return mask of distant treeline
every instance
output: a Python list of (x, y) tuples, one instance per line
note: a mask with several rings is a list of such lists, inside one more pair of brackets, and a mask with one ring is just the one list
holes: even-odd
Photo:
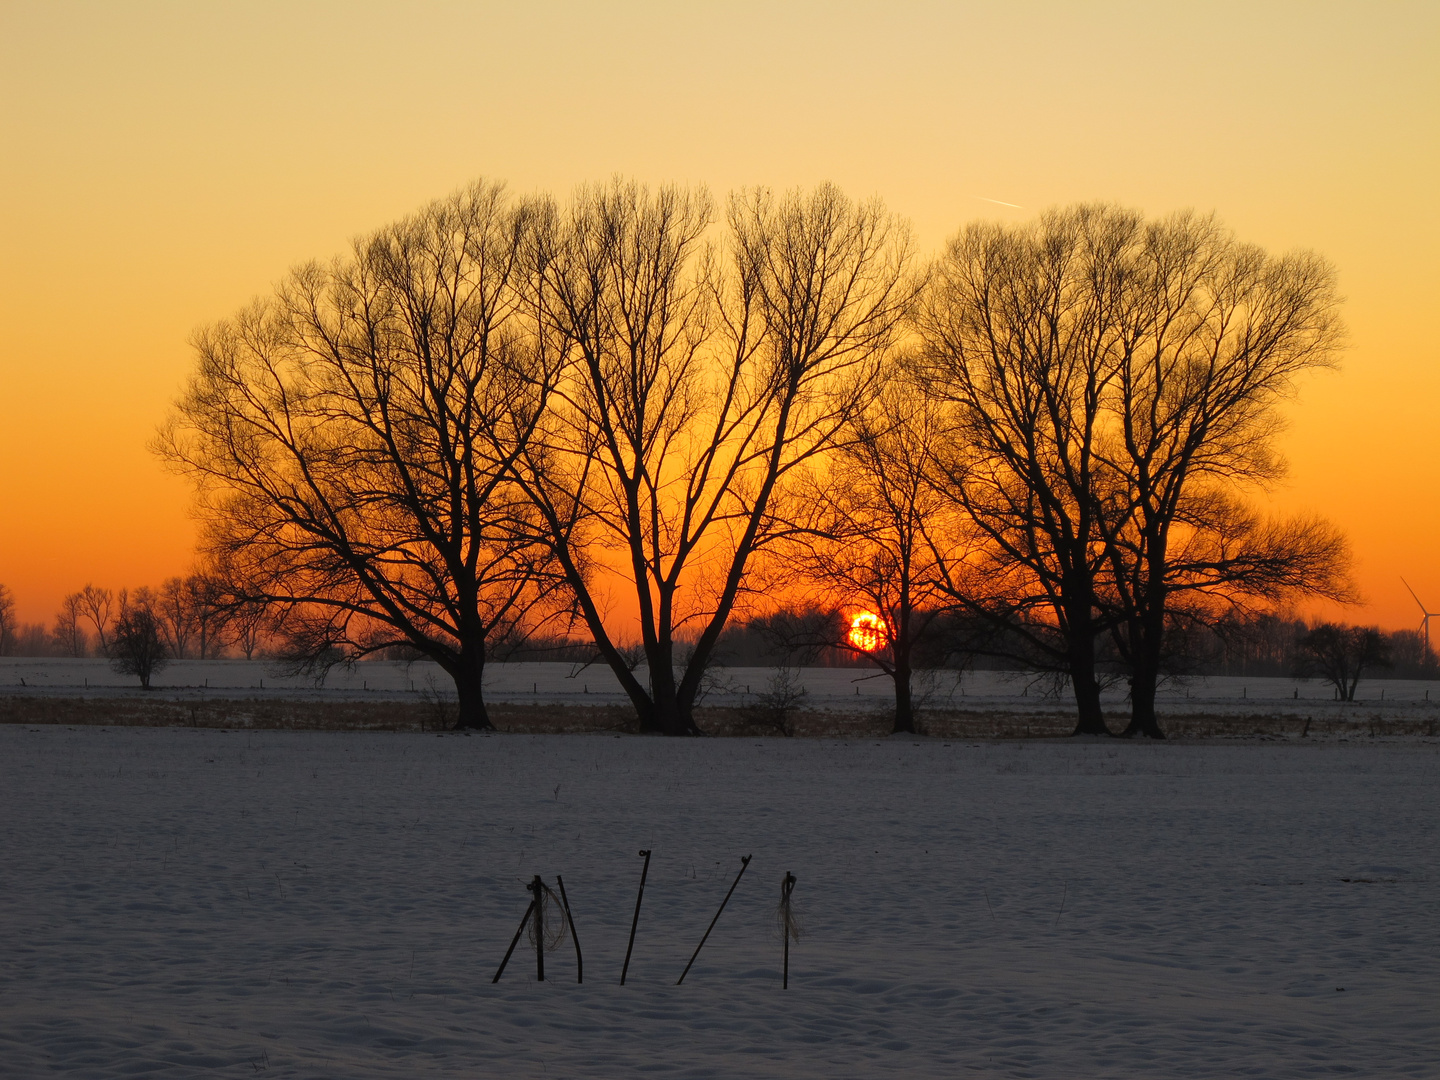
[[(1166, 677), (1242, 676), (1288, 678), (1322, 678), (1303, 643), (1308, 634), (1326, 623), (1263, 613), (1249, 618), (1226, 619), (1218, 624), (1171, 632), (1175, 646), (1166, 665)], [(716, 665), (732, 667), (874, 667), (876, 658), (842, 642), (849, 623), (841, 611), (785, 611), (728, 625), (715, 651)], [(1003, 641), (988, 640), (987, 626), (951, 615), (942, 617), (916, 648), (915, 669), (1024, 670), (1028, 668)], [(1368, 669), (1366, 679), (1440, 679), (1440, 661), (1416, 630), (1389, 631), (1346, 624), (1346, 630), (1371, 630), (1383, 639), (1390, 666)], [(558, 638), (536, 638), (504, 651), (497, 660), (593, 662), (598, 658), (592, 644)], [(1101, 665), (1113, 676), (1123, 675), (1124, 665), (1112, 654)], [(418, 654), (401, 648), (387, 655), (394, 659), (419, 659)]]
[[(229, 610), (217, 600), (219, 589), (200, 575), (170, 578), (159, 587), (112, 590), (89, 585), (65, 597), (52, 625), (15, 622), (11, 592), (0, 583), (0, 657), (114, 657), (112, 644), (124, 613), (146, 611), (152, 618), (165, 659), (262, 659), (282, 665), (293, 662), (281, 625), (261, 609)], [(1323, 678), (1305, 641), (1318, 627), (1330, 625), (1272, 613), (1218, 620), (1215, 624), (1170, 628), (1166, 677), (1240, 676), (1288, 678)], [(713, 666), (776, 668), (817, 667), (866, 668), (887, 660), (846, 642), (849, 621), (842, 609), (783, 609), (727, 625), (713, 653)], [(1024, 662), (1022, 636), (997, 632), (991, 622), (940, 612), (915, 643), (914, 669), (1046, 670)], [(1346, 631), (1372, 633), (1381, 643), (1382, 662), (1368, 667), (1366, 679), (1440, 679), (1440, 661), (1417, 631), (1346, 625)], [(494, 644), (491, 659), (496, 662), (604, 663), (592, 641), (539, 634)], [(427, 658), (414, 648), (396, 644), (361, 659), (412, 662)], [(1100, 649), (1100, 668), (1113, 678), (1124, 675), (1124, 663), (1115, 651)], [(629, 648), (632, 669), (645, 665), (644, 649)]]
[(6, 585), (0, 583), (0, 655), (36, 657), (104, 657), (114, 659), (116, 641), (138, 621), (150, 628), (165, 659), (208, 659), (229, 656), (251, 658), (275, 655), (280, 631), (273, 613), (261, 605), (237, 602), (217, 580), (204, 574), (171, 577), (157, 587), (145, 586), (115, 590), (90, 584), (64, 597), (51, 625), (15, 621), (13, 595)]

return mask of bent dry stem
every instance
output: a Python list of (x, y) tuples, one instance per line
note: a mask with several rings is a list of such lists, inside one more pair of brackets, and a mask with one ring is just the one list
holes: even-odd
[(577, 983), (583, 983), (583, 961), (571, 910), (562, 877), (557, 874), (557, 884), (559, 888), (561, 899), (573, 944), (575, 949), (577, 961)]
[(633, 948), (643, 894), (644, 887), (651, 855), (651, 849), (642, 849), (637, 854), (645, 859), (639, 887), (626, 954), (621, 976), (620, 985), (625, 985), (626, 978)]
[(794, 922), (791, 898), (797, 878), (788, 870), (782, 882), (780, 909), (780, 926), (783, 944), (782, 979), (782, 989), (788, 989), (788, 958), (790, 941), (793, 936), (798, 940), (798, 932)]
[(536, 901), (532, 900), (526, 911), (518, 928), (493, 979), (492, 984), (498, 983), (517, 945), (527, 926), (536, 906)]
[(690, 970), (714, 927), (748, 866), (752, 856), (747, 854), (741, 858), (742, 866), (720, 906), (685, 969), (675, 985), (680, 985)]

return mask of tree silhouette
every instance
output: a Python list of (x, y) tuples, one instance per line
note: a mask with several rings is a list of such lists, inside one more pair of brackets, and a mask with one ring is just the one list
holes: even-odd
[(65, 596), (57, 613), (51, 636), (53, 642), (63, 655), (74, 657), (84, 657), (88, 650), (88, 637), (81, 623), (83, 618), (79, 593), (72, 593)]
[(160, 453), (194, 480), (200, 499), (205, 554), (225, 572), (232, 605), (275, 611), (292, 668), (312, 672), (403, 644), (434, 661), (454, 679), (463, 727), (489, 727), (481, 683), (493, 642), (526, 634), (555, 586), (527, 499), (513, 481), (512, 466), (528, 445), (555, 382), (546, 352), (535, 347), (532, 293), (523, 278), (523, 255), (532, 242), (534, 209), (508, 198), (498, 185), (478, 183), (356, 243), (348, 258), (300, 267), (268, 298), (197, 335), (198, 371), (156, 444)]
[(1335, 687), (1338, 700), (1353, 701), (1362, 674), (1368, 669), (1391, 666), (1391, 646), (1385, 635), (1376, 627), (1344, 626), (1332, 623), (1322, 623), (1301, 636), (1297, 644), (1302, 652), (1296, 673), (1301, 677), (1321, 677)]
[[(114, 598), (110, 589), (98, 587), (88, 582), (78, 594), (72, 594), (79, 610), (95, 628), (98, 647), (101, 654), (107, 654), (108, 650), (107, 630), (110, 624), (112, 607)], [(67, 603), (72, 599), (67, 596)]]
[(957, 603), (1006, 626), (1008, 640), (1024, 642), (1042, 666), (1052, 666), (1071, 677), (1079, 714), (1076, 733), (1107, 733), (1100, 704), (1102, 634), (1130, 679), (1132, 718), (1125, 734), (1160, 735), (1154, 699), (1176, 621), (1210, 621), (1237, 606), (1309, 595), (1349, 599), (1348, 552), (1342, 535), (1317, 518), (1265, 522), (1243, 503), (1242, 493), (1278, 479), (1284, 468), (1273, 448), (1276, 406), (1302, 372), (1329, 364), (1339, 335), (1332, 270), (1306, 253), (1276, 258), (1237, 242), (1211, 219), (1186, 213), (1148, 224), (1140, 214), (1103, 204), (1048, 212), (1026, 226), (977, 225), (964, 230), (937, 263), (921, 314), (918, 362), (930, 391), (949, 408), (951, 442), (943, 459), (942, 487), (986, 537), (980, 560), (950, 589)]
[(1204, 621), (1237, 605), (1318, 595), (1333, 600), (1350, 600), (1347, 545), (1336, 529), (1317, 518), (1265, 521), (1244, 505), (1237, 493), (1271, 484), (1284, 474), (1283, 460), (1273, 446), (1280, 424), (1274, 406), (1291, 392), (1297, 375), (1330, 364), (1339, 335), (1332, 269), (1315, 255), (1300, 253), (1277, 258), (1237, 241), (1211, 218), (1185, 212), (1148, 224), (1136, 213), (1108, 208), (1098, 211), (1114, 222), (1118, 242), (1109, 256), (1124, 300), (1112, 317), (1117, 373), (1108, 385), (1100, 455), (1112, 479), (1104, 522), (1108, 564), (1106, 603), (1112, 610), (1116, 644), (1129, 669), (1132, 718), (1124, 734), (1160, 737), (1154, 700), (1174, 616)]
[(807, 474), (787, 493), (793, 528), (788, 540), (776, 548), (779, 573), (797, 575), (842, 617), (863, 610), (879, 615), (885, 624), (873, 647), (864, 648), (849, 640), (849, 618), (827, 620), (821, 644), (864, 656), (892, 680), (895, 692), (894, 732), (915, 732), (914, 678), (917, 653), (946, 609), (946, 566), (963, 558), (962, 528), (933, 483), (936, 445), (941, 434), (939, 409), (904, 372), (895, 372), (876, 400), (858, 416), (818, 471)]
[[(538, 254), (545, 324), (542, 345), (566, 365), (555, 410), (524, 454), (525, 483), (546, 524), (547, 539), (574, 598), (575, 612), (638, 711), (643, 729), (675, 734), (696, 733), (693, 709), (721, 633), (746, 585), (750, 561), (783, 531), (776, 500), (788, 475), (824, 452), (870, 395), (907, 301), (908, 234), (877, 203), (855, 204), (831, 186), (779, 198), (759, 189), (729, 202), (726, 257), (703, 242), (713, 220), (708, 194), (670, 187), (652, 193), (637, 184), (618, 182), (582, 190), (567, 216), (553, 211)], [(617, 589), (634, 602), (648, 679), (641, 682), (606, 617), (609, 597)]]
[(16, 607), (13, 595), (6, 585), (0, 582), (0, 656), (7, 656), (12, 653), (19, 633), (19, 626), (16, 614)]
[(140, 679), (142, 689), (150, 690), (152, 677), (168, 664), (169, 654), (158, 618), (147, 599), (143, 597), (139, 600), (123, 602), (119, 613), (112, 626), (107, 649), (114, 671), (123, 674), (134, 675)]
[(975, 563), (951, 567), (951, 597), (973, 615), (990, 620), (1010, 640), (1023, 645), (1032, 663), (1068, 674), (1078, 707), (1076, 734), (1106, 734), (1095, 642), (1105, 627), (1097, 593), (1104, 564), (1104, 504), (1108, 494), (1100, 448), (1103, 400), (1117, 371), (1111, 322), (1123, 290), (1109, 255), (1120, 242), (1119, 223), (1092, 208), (1047, 213), (1028, 226), (979, 223), (962, 230), (934, 265), (917, 321), (921, 343), (915, 360), (928, 392), (943, 405), (948, 430), (937, 478), (943, 491), (974, 524), (984, 542)]

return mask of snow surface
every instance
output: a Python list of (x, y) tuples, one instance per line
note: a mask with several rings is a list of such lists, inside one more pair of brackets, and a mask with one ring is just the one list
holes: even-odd
[[(557, 1077), (1217, 1077), (1440, 1076), (1440, 749), (1433, 740), (1310, 745), (782, 740), (116, 729), (0, 726), (0, 1076)], [(585, 954), (581, 986), (567, 940), (536, 983), (533, 953), (523, 943), (498, 986), (490, 981), (528, 901), (525, 880), (563, 874)], [(806, 936), (791, 950), (791, 988), (781, 990), (774, 902), (787, 869)], [(747, 853), (755, 858), (684, 986), (673, 985)], [(654, 850), (628, 985), (617, 986), (645, 846)]]

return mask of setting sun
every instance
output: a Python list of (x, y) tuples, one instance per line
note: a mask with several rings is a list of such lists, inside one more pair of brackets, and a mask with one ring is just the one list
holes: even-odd
[(874, 651), (884, 646), (888, 638), (888, 628), (882, 617), (867, 611), (856, 615), (852, 620), (848, 636), (849, 643), (857, 649), (868, 652)]

